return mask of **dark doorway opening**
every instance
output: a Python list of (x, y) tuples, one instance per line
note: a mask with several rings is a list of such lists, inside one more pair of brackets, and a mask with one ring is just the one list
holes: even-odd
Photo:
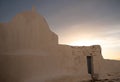
[(87, 61), (88, 73), (91, 74), (93, 73), (93, 69), (92, 62), (93, 64), (92, 60), (92, 56), (87, 56)]

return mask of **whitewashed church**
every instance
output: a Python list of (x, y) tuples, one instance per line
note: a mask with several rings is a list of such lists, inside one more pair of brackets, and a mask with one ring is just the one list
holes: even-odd
[(33, 9), (32, 11), (27, 11), (17, 14), (12, 20), (7, 23), (0, 23), (0, 82), (79, 82), (86, 81), (94, 79), (106, 79), (115, 78), (115, 75), (118, 74), (120, 75), (120, 61), (107, 60), (103, 59), (101, 52), (101, 48), (99, 45), (87, 46), (74, 46), (64, 45), (58, 44), (58, 37), (55, 33), (51, 31), (46, 21), (43, 16), (42, 16)]

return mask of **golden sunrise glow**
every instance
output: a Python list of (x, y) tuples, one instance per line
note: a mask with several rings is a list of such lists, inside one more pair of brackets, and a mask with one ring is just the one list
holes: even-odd
[(69, 44), (69, 45), (78, 46), (79, 45), (80, 46), (84, 46), (97, 45), (101, 44), (102, 46), (103, 42), (102, 40), (79, 40), (81, 41), (76, 41)]
[(110, 48), (114, 46), (112, 45), (110, 45), (109, 42), (108, 42), (104, 40), (89, 40), (85, 39), (87, 40), (83, 39), (85, 40), (80, 40), (69, 43), (68, 45), (77, 46), (87, 46), (96, 45), (100, 45), (102, 49), (102, 54), (105, 59), (118, 59), (118, 61), (120, 57), (119, 54), (120, 54), (119, 51), (114, 51), (113, 48)]
[(117, 56), (113, 54), (120, 54), (114, 51), (110, 48), (110, 44), (109, 46), (106, 41), (102, 40), (89, 40), (85, 39), (87, 40), (80, 40), (69, 43), (68, 45), (77, 46), (87, 46), (96, 45), (100, 45), (102, 49), (102, 54), (104, 58), (109, 59), (107, 58), (112, 59), (119, 59), (119, 57), (115, 57)]
[[(115, 34), (119, 32), (120, 31), (115, 29), (111, 31), (110, 31), (99, 29), (99, 32), (97, 28), (100, 28), (105, 26), (101, 26), (96, 24), (93, 25), (89, 24), (76, 24), (78, 25), (69, 26), (64, 28), (69, 28), (68, 30), (66, 29), (60, 31), (59, 34), (59, 43), (62, 44), (67, 44), (73, 46), (87, 46), (96, 45), (100, 45), (102, 50), (102, 54), (105, 59), (120, 59), (120, 51), (118, 50), (120, 47), (120, 41), (118, 37), (113, 37), (112, 33), (113, 34)], [(120, 25), (116, 26), (113, 27), (117, 27), (120, 26)], [(95, 28), (96, 29), (91, 29), (91, 28)]]

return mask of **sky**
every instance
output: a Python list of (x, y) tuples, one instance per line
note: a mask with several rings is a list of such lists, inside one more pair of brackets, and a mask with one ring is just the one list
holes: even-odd
[(16, 14), (24, 11), (31, 10), (33, 5), (36, 7), (37, 12), (44, 16), (48, 23), (51, 30), (56, 33), (59, 37), (59, 43), (62, 44), (66, 44), (76, 46), (84, 46), (97, 45), (101, 45), (102, 49), (102, 54), (105, 59), (120, 59), (120, 0), (0, 0), (0, 22), (7, 22), (11, 20)]

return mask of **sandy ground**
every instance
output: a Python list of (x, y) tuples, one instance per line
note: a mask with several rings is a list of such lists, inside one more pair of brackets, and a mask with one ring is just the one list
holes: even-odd
[(107, 79), (95, 81), (82, 81), (85, 82), (120, 82), (120, 78), (115, 78), (117, 79)]
[[(114, 75), (114, 78), (109, 79), (111, 78), (107, 79), (105, 79), (93, 81), (80, 81), (83, 82), (120, 82), (120, 75)], [(119, 74), (120, 74), (120, 73), (119, 72)]]
[(94, 82), (120, 82), (120, 78), (116, 79), (114, 79), (108, 80), (108, 79), (96, 81)]

